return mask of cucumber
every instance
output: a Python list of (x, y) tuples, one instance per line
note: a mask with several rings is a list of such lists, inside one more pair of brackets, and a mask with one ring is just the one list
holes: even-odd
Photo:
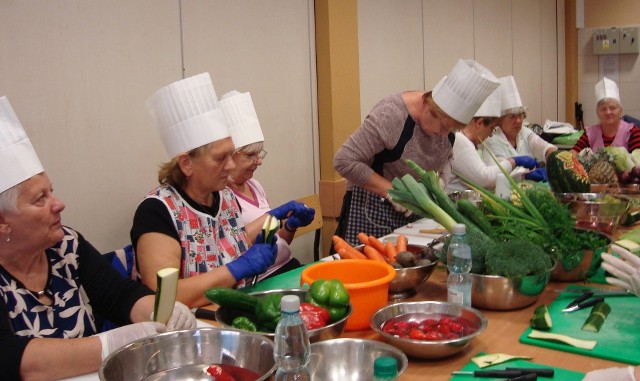
[(262, 228), (262, 232), (263, 242), (268, 244), (272, 244), (276, 232), (279, 228), (280, 223), (278, 219), (268, 214), (264, 222)]
[(154, 306), (154, 321), (166, 324), (171, 316), (174, 306), (176, 298), (179, 275), (179, 270), (176, 268), (165, 268), (157, 271), (157, 287)]
[(598, 302), (592, 309), (590, 313), (582, 327), (582, 330), (592, 332), (599, 332), (607, 317), (611, 310), (611, 307), (605, 302)]
[(539, 305), (534, 311), (533, 317), (530, 320), (530, 324), (532, 328), (536, 329), (547, 330), (552, 328), (552, 321), (548, 309), (546, 305)]
[(528, 337), (536, 339), (548, 340), (557, 341), (582, 349), (591, 350), (597, 345), (597, 341), (593, 340), (587, 340), (577, 339), (566, 335), (549, 333), (536, 330), (532, 330), (528, 335)]
[(210, 301), (222, 307), (232, 308), (233, 309), (253, 313), (260, 297), (252, 295), (233, 289), (219, 287), (221, 288), (211, 288), (205, 291), (205, 297)]
[(458, 210), (486, 234), (490, 237), (493, 237), (494, 230), (489, 220), (485, 214), (477, 207), (473, 203), (467, 199), (459, 199), (456, 203)]

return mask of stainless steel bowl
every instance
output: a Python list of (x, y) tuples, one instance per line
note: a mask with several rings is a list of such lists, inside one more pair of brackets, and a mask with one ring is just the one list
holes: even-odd
[(260, 374), (259, 380), (268, 380), (276, 368), (273, 356), (274, 352), (274, 343), (261, 335), (235, 330), (216, 328), (200, 328), (198, 329), (168, 332), (136, 341), (114, 352), (105, 359), (99, 371), (99, 378), (103, 381), (143, 381), (202, 380), (211, 381), (211, 377), (202, 371), (212, 364), (223, 364), (236, 366)]
[[(437, 359), (453, 355), (464, 350), (470, 343), (472, 339), (486, 329), (488, 322), (484, 315), (479, 311), (473, 308), (446, 302), (425, 301), (421, 302), (402, 302), (389, 305), (378, 310), (371, 319), (370, 327), (388, 342), (410, 356), (427, 359)], [(475, 329), (471, 334), (454, 339), (436, 341), (416, 340), (399, 337), (385, 333), (381, 328), (386, 321), (392, 318), (402, 317), (402, 320), (423, 320), (429, 317), (447, 315), (453, 317), (460, 317), (468, 320)]]
[[(352, 308), (350, 305), (347, 314), (344, 318), (321, 328), (309, 330), (309, 338), (312, 343), (314, 342), (336, 338), (340, 336), (344, 331), (347, 318), (352, 314)], [(216, 320), (224, 326), (231, 327), (231, 324), (234, 318), (238, 316), (246, 316), (246, 313), (223, 307), (221, 307), (216, 310), (215, 314)], [(281, 293), (285, 295), (297, 295), (303, 303), (309, 290), (301, 288), (299, 289), (277, 289), (250, 293), (250, 295), (254, 295), (259, 297), (274, 293)], [(274, 336), (274, 333), (259, 333), (273, 340)]]
[(398, 375), (402, 374), (408, 366), (408, 360), (406, 355), (395, 347), (379, 341), (360, 339), (342, 338), (313, 343), (311, 347), (311, 354), (309, 368), (314, 381), (334, 381), (338, 380), (361, 381), (368, 381), (373, 380), (373, 367), (375, 359), (382, 356), (392, 356), (398, 361)]
[(471, 274), (472, 284), (472, 291), (471, 302), (473, 307), (477, 308), (493, 310), (511, 310), (523, 308), (536, 302), (548, 283), (550, 278), (551, 270), (544, 274), (538, 275), (530, 275), (517, 280), (510, 279), (502, 276), (492, 275)]
[[(423, 265), (405, 268), (396, 268), (396, 275), (389, 285), (389, 300), (408, 298), (416, 294), (415, 288), (424, 282), (430, 277), (437, 265), (438, 259), (436, 255), (431, 251), (426, 251), (424, 255), (432, 262), (428, 265)], [(407, 250), (415, 254), (425, 250), (427, 247), (417, 245), (407, 244)]]

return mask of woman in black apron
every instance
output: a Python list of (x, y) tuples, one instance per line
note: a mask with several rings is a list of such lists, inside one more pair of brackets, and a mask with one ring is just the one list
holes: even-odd
[(334, 167), (347, 181), (347, 191), (345, 195), (336, 233), (352, 244), (358, 245), (357, 234), (361, 232), (378, 237), (392, 233), (395, 229), (420, 218), (394, 202), (388, 195), (388, 191), (392, 186), (391, 181), (408, 173), (415, 175), (404, 162), (409, 158), (426, 170), (437, 170), (443, 179), (447, 179), (451, 170), (453, 132), (461, 128), (468, 122), (487, 96), (498, 86), (498, 82), (488, 70), (475, 62), (460, 60), (448, 75), (441, 80), (432, 92), (410, 91), (387, 96), (377, 103), (361, 125), (338, 150), (334, 158)]

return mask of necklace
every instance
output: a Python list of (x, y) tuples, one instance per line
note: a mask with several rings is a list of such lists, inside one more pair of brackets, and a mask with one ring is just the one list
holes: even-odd
[(38, 298), (39, 298), (44, 295), (46, 294), (46, 290), (37, 291), (33, 291), (29, 290), (29, 292), (30, 292)]

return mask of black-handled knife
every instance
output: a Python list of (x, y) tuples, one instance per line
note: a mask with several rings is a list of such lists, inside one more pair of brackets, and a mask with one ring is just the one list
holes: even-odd
[(527, 373), (513, 378), (510, 378), (505, 381), (536, 381), (538, 376), (534, 373)]
[(593, 292), (587, 291), (580, 296), (571, 301), (565, 308), (570, 308), (590, 298), (594, 295)]
[(555, 372), (553, 368), (524, 368), (506, 367), (505, 370), (518, 370), (522, 372), (523, 374), (532, 373), (536, 374), (539, 377), (544, 377), (548, 378), (553, 377)]
[(604, 301), (604, 297), (600, 296), (599, 297), (595, 297), (579, 303), (571, 307), (563, 309), (562, 311), (565, 312), (572, 312), (588, 307), (593, 306), (598, 303)]

